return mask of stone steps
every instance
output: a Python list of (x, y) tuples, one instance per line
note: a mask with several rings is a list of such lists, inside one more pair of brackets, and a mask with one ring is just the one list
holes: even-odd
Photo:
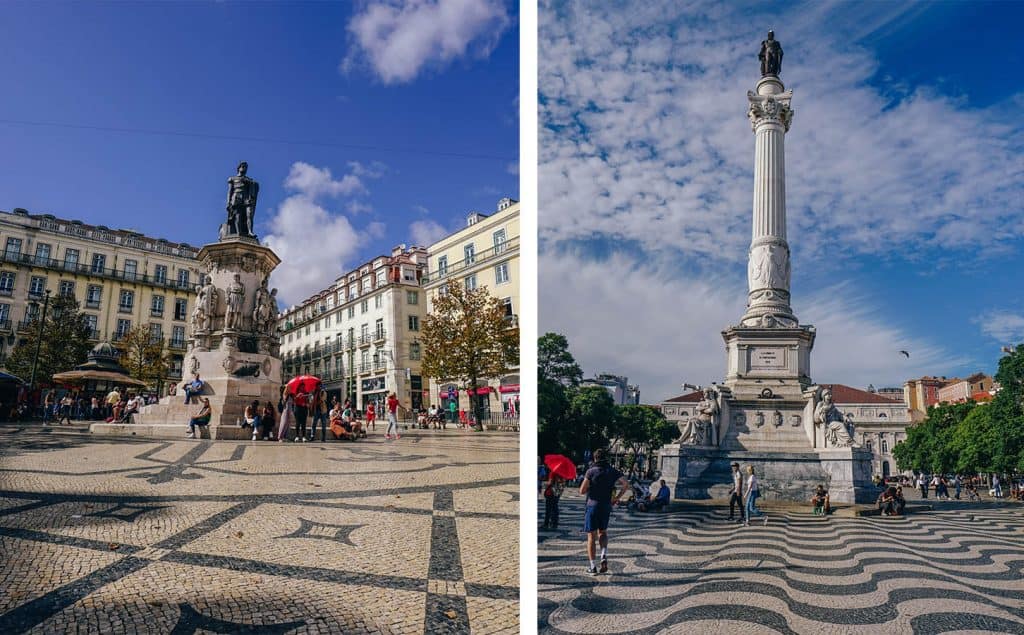
[[(187, 423), (137, 423), (131, 424), (99, 423), (90, 425), (90, 432), (95, 435), (163, 439), (184, 439), (187, 432)], [(197, 426), (197, 438), (219, 440), (250, 440), (252, 433), (251, 429), (229, 425), (221, 426), (211, 425), (209, 426)]]

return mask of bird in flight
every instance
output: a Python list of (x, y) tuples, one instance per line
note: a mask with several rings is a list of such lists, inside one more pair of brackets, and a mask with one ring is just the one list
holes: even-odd
[(907, 358), (909, 359), (910, 355), (908, 351), (904, 350), (900, 350), (899, 353), (903, 355)]

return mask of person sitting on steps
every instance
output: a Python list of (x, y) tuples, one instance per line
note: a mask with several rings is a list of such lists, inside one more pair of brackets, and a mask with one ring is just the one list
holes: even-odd
[(185, 395), (184, 404), (188, 404), (191, 403), (193, 395), (198, 395), (202, 393), (203, 389), (203, 383), (198, 373), (194, 375), (194, 379), (183, 387), (183, 391)]
[(196, 416), (190, 419), (188, 426), (189, 430), (186, 436), (189, 438), (195, 438), (195, 426), (201, 426), (206, 427), (210, 422), (212, 413), (208, 398), (201, 398), (202, 406)]
[(827, 515), (831, 513), (830, 500), (828, 492), (824, 487), (825, 486), (819, 484), (811, 500), (813, 507), (813, 511), (814, 515)]

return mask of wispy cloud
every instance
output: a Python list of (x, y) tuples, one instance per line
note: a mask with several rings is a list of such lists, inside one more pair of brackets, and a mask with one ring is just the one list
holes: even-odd
[(444, 237), (450, 232), (445, 227), (433, 220), (418, 220), (411, 223), (409, 227), (409, 233), (413, 244), (423, 246), (428, 246)]
[(353, 47), (342, 63), (342, 71), (350, 71), (364, 60), (384, 84), (412, 82), (423, 70), (442, 68), (459, 58), (470, 56), (485, 57), (492, 51), (511, 21), (503, 0), (385, 0), (365, 3), (353, 17), (347, 27)]
[(1002, 310), (991, 310), (975, 318), (974, 322), (978, 325), (983, 333), (1003, 344), (1010, 344), (1015, 345), (1024, 342), (1024, 313)]

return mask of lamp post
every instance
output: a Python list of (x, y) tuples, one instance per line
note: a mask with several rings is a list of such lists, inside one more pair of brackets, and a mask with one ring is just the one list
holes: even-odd
[(48, 301), (51, 293), (51, 289), (46, 289), (42, 313), (37, 334), (37, 342), (34, 354), (30, 379), (29, 396), (34, 392), (34, 383), (40, 351), (41, 343), (48, 305)]

